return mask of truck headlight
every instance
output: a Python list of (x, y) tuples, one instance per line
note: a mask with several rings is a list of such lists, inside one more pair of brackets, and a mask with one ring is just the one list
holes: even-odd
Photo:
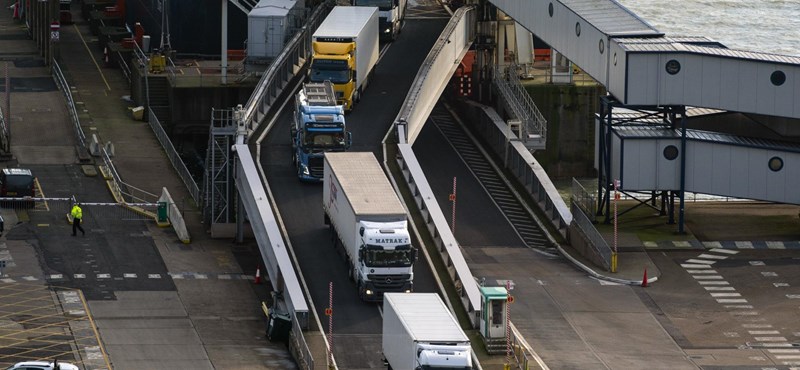
[(390, 33), (391, 31), (391, 29), (389, 28), (387, 28), (382, 32), (386, 33)]
[(411, 293), (411, 289), (407, 289), (406, 288), (405, 293)]
[(310, 175), (310, 172), (307, 165), (301, 164), (301, 168), (302, 174), (307, 176)]
[(366, 289), (365, 292), (366, 295), (373, 295), (373, 291), (370, 289)]

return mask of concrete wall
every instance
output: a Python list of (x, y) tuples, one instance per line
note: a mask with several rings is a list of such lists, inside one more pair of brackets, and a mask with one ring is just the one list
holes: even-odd
[(543, 151), (538, 151), (533, 154), (540, 162), (547, 172), (551, 179), (567, 179), (573, 177), (592, 177), (597, 175), (594, 168), (595, 115), (599, 110), (599, 98), (605, 94), (605, 89), (601, 86), (542, 85), (526, 85), (527, 90), (543, 115), (548, 122), (547, 133), (547, 148)]

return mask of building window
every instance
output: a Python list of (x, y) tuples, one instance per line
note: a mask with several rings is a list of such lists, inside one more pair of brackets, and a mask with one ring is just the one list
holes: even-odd
[(773, 85), (778, 86), (780, 86), (784, 84), (786, 80), (786, 76), (784, 72), (780, 71), (774, 71), (771, 75), (770, 79)]
[(553, 17), (554, 11), (554, 7), (552, 2), (550, 2), (548, 6), (548, 12), (550, 17)]
[(579, 37), (581, 33), (581, 27), (579, 22), (576, 22), (575, 31), (577, 36)]
[(677, 147), (673, 145), (669, 145), (664, 148), (663, 152), (663, 156), (668, 160), (673, 160), (677, 158), (679, 153), (678, 149)]
[(674, 60), (669, 60), (666, 64), (665, 68), (667, 73), (671, 75), (674, 75), (680, 72), (681, 67), (680, 63), (676, 60), (672, 59)]
[(782, 169), (784, 164), (782, 159), (781, 158), (776, 156), (771, 158), (768, 163), (768, 167), (774, 172), (778, 172)]
[(604, 44), (604, 40), (601, 39), (599, 42), (599, 49), (601, 55), (602, 53), (603, 55), (605, 46)]

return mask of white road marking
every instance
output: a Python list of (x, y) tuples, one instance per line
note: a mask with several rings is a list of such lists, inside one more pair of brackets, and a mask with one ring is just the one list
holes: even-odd
[(74, 274), (74, 278), (77, 279), (81, 279), (85, 278), (85, 274)]
[(703, 280), (719, 280), (723, 279), (723, 277), (719, 275), (697, 275), (692, 277), (696, 278), (694, 279)]
[(50, 279), (62, 279), (63, 277), (63, 275), (61, 274), (51, 274), (50, 277)]
[(779, 334), (781, 333), (777, 330), (751, 330), (750, 329), (749, 334), (754, 335), (770, 335)]
[(759, 341), (770, 342), (785, 342), (788, 340), (784, 337), (755, 337), (755, 340)]
[(716, 270), (712, 269), (709, 269), (705, 270), (687, 270), (688, 273), (693, 274), (716, 274), (717, 272)]
[(732, 313), (735, 316), (758, 316), (759, 314), (759, 312), (755, 311), (736, 311)]
[(741, 294), (739, 293), (733, 292), (735, 293), (729, 293), (725, 292), (727, 293), (711, 293), (709, 294), (713, 297), (741, 297)]
[(767, 241), (766, 244), (768, 249), (786, 249), (786, 248), (783, 242), (779, 241)]
[(710, 268), (710, 266), (703, 264), (681, 264), (681, 267), (683, 267), (687, 269), (699, 269)]
[(748, 303), (746, 299), (735, 299), (719, 298), (721, 299), (717, 299), (715, 300), (719, 303)]
[(763, 266), (766, 264), (762, 261), (749, 261), (749, 264), (753, 266)]
[[(739, 251), (731, 249), (715, 248), (713, 249), (711, 249), (710, 252), (719, 253), (730, 254), (732, 254), (730, 255), (739, 253)], [(719, 245), (721, 246), (722, 245), (718, 243), (718, 245)]]
[(730, 309), (753, 309), (753, 306), (751, 305), (726, 305), (723, 307)]
[(715, 259), (720, 260), (725, 259), (729, 256), (721, 256), (719, 255), (705, 254), (706, 253), (699, 255), (698, 258)]
[(690, 259), (686, 261), (687, 263), (700, 264), (704, 264), (709, 265), (715, 263), (716, 261), (703, 260), (695, 259)]
[(776, 287), (786, 287), (791, 286), (787, 283), (780, 282), (778, 283), (774, 283), (772, 284)]
[(800, 353), (800, 349), (767, 349), (768, 352), (773, 353)]
[(125, 278), (137, 278), (137, 274), (133, 273), (124, 273), (123, 276)]
[(742, 327), (747, 328), (770, 328), (773, 326), (770, 324), (742, 324)]
[(106, 273), (101, 273), (103, 274), (97, 274), (97, 278), (100, 279), (109, 279), (111, 277), (110, 274)]
[(726, 281), (718, 281), (720, 280), (715, 281), (711, 280), (713, 281), (699, 281), (699, 284), (704, 285), (728, 285), (730, 284)]
[(744, 249), (753, 249), (754, 247), (751, 241), (736, 241), (734, 243), (737, 248)]
[(776, 277), (779, 275), (775, 272), (761, 272), (762, 276), (767, 277)]
[(148, 274), (148, 278), (153, 279), (160, 279), (161, 277), (161, 275), (159, 274)]
[(708, 291), (733, 291), (736, 289), (733, 287), (721, 287), (711, 286), (707, 286), (703, 288)]

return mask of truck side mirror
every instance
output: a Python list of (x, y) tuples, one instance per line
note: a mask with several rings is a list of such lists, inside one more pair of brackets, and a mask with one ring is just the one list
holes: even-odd
[(351, 147), (352, 143), (352, 132), (349, 131), (345, 134), (347, 134), (346, 143), (346, 149), (348, 149)]

